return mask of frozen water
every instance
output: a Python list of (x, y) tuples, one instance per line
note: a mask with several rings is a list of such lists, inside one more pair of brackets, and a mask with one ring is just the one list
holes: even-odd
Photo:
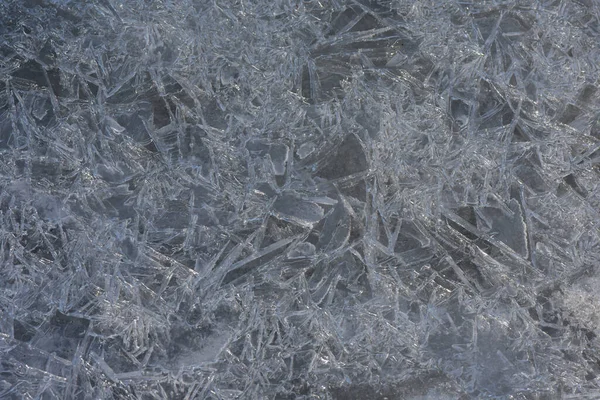
[(600, 389), (600, 179), (600, 3), (592, 0), (267, 0), (261, 1), (3, 0), (0, 9), (0, 399), (510, 399), (599, 398)]

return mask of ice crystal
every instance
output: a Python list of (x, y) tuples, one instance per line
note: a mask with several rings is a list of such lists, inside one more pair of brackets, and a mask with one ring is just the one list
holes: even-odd
[(597, 398), (600, 394), (600, 276), (597, 267), (600, 262), (600, 76), (600, 3), (592, 0), (267, 0), (164, 0), (4, 0), (0, 8), (0, 399), (314, 399)]

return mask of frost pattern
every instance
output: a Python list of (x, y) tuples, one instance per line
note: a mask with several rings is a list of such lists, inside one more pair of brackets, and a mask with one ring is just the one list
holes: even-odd
[(0, 6), (0, 399), (292, 399), (597, 398), (600, 394), (599, 284), (600, 138), (600, 3), (592, 0), (322, 0), (216, 1), (70, 0), (4, 0)]

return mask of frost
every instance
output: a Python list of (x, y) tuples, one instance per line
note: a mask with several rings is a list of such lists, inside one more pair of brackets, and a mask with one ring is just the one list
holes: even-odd
[(277, 0), (271, 1), (7, 0), (0, 2), (0, 399), (311, 399), (599, 398), (600, 389), (600, 272), (600, 169), (600, 7), (598, 1), (446, 0)]

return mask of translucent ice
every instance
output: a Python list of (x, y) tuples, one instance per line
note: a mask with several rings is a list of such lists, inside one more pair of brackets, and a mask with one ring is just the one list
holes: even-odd
[(258, 0), (254, 1), (0, 0), (0, 399), (539, 399), (600, 397), (600, 273), (600, 88), (600, 2), (592, 0)]

